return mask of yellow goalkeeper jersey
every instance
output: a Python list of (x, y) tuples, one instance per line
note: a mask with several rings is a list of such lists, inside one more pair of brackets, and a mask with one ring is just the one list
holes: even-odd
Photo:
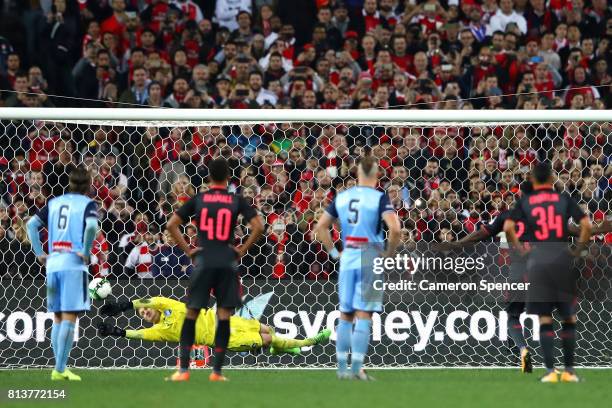
[[(152, 327), (138, 330), (126, 330), (126, 337), (132, 339), (140, 339), (150, 341), (158, 341), (179, 342), (183, 323), (186, 312), (186, 305), (179, 301), (164, 297), (151, 297), (153, 298), (133, 300), (134, 309), (142, 308), (150, 308), (160, 311), (160, 321)], [(213, 346), (214, 340), (216, 321), (215, 311), (212, 309), (206, 309), (201, 312), (196, 322), (196, 334), (195, 343), (199, 345)]]

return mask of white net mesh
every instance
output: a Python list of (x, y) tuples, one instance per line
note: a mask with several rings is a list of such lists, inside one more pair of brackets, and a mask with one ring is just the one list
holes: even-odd
[[(312, 238), (312, 226), (337, 192), (356, 184), (355, 162), (368, 150), (381, 161), (380, 188), (387, 192), (402, 221), (403, 243), (457, 240), (511, 206), (532, 162), (548, 159), (553, 165), (557, 187), (572, 194), (597, 225), (609, 214), (612, 168), (608, 163), (612, 148), (610, 123), (437, 123), (342, 124), (334, 123), (241, 123), (133, 122), (67, 123), (35, 121), (2, 121), (0, 127), (0, 165), (4, 175), (0, 185), (0, 367), (51, 366), (50, 315), (45, 312), (45, 274), (38, 265), (25, 233), (24, 223), (52, 197), (62, 194), (68, 184), (68, 172), (82, 163), (95, 173), (91, 195), (99, 204), (101, 229), (94, 245), (90, 275), (108, 277), (113, 286), (113, 298), (122, 300), (161, 295), (182, 300), (191, 266), (185, 256), (175, 253), (163, 230), (170, 214), (207, 183), (207, 162), (221, 155), (229, 160), (232, 171), (231, 188), (251, 200), (266, 222), (265, 237), (241, 261), (240, 268), (247, 305), (240, 313), (269, 324), (287, 336), (309, 336), (328, 325), (332, 329), (338, 316), (336, 286), (337, 266)], [(376, 366), (510, 366), (516, 363), (507, 334), (507, 316), (502, 304), (493, 298), (464, 295), (432, 295), (418, 300), (407, 296), (389, 296), (384, 313), (375, 316), (369, 363)], [(98, 337), (95, 329), (100, 301), (95, 301), (91, 311), (80, 318), (72, 364), (83, 367), (143, 367), (175, 365), (176, 344)], [(588, 286), (595, 294), (579, 303), (578, 365), (611, 366), (610, 266), (607, 256), (587, 266)], [(302, 356), (270, 356), (265, 353), (232, 354), (231, 365), (302, 366), (330, 366), (334, 364), (334, 343), (305, 352)], [(139, 328), (146, 324), (132, 312), (115, 319), (115, 323), (122, 328)], [(536, 345), (530, 317), (525, 317), (529, 344)], [(248, 232), (242, 224), (235, 232), (239, 240)], [(610, 235), (594, 237), (596, 241), (610, 244)], [(195, 240), (195, 228), (187, 228), (186, 233)], [(489, 271), (492, 275), (504, 273), (502, 267)], [(268, 294), (272, 294), (268, 302), (260, 301)]]

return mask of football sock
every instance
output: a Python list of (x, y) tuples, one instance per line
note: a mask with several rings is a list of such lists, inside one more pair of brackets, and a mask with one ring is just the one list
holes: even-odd
[(526, 341), (524, 337), (522, 327), (519, 318), (515, 316), (510, 316), (508, 321), (509, 329), (509, 334), (511, 338), (517, 347), (521, 350), (527, 347)]
[(51, 344), (56, 363), (57, 363), (58, 359), (59, 359), (58, 348), (58, 341), (60, 330), (61, 321), (60, 323), (58, 323), (54, 322), (52, 326), (51, 333)]
[(215, 351), (213, 371), (219, 374), (223, 365), (226, 351), (229, 340), (230, 334), (230, 320), (219, 320), (217, 324), (217, 329), (215, 335), (215, 346), (214, 351)]
[(549, 371), (554, 369), (554, 340), (555, 334), (553, 330), (552, 324), (540, 324), (540, 345), (542, 349), (543, 357), (545, 366)]
[(180, 361), (180, 371), (187, 371), (189, 368), (191, 351), (195, 338), (195, 326), (196, 320), (194, 319), (185, 318), (182, 328), (180, 340), (180, 351), (179, 355)]
[(562, 341), (562, 345), (564, 358), (564, 364), (567, 371), (572, 371), (574, 362), (574, 358), (576, 343), (576, 336), (575, 323), (570, 323), (564, 322), (561, 329), (560, 336)]
[(75, 323), (65, 320), (60, 323), (59, 332), (57, 339), (57, 350), (55, 370), (61, 373), (64, 372), (73, 343)]
[(348, 355), (350, 348), (352, 335), (353, 323), (342, 319), (340, 319), (336, 328), (336, 333), (337, 337), (336, 342), (336, 356), (338, 364), (338, 368), (339, 372), (343, 373), (347, 371), (348, 367)]
[(351, 370), (354, 375), (359, 374), (363, 364), (364, 359), (368, 349), (371, 329), (372, 322), (368, 319), (357, 319), (355, 325), (352, 337), (351, 348), (352, 352), (351, 361)]

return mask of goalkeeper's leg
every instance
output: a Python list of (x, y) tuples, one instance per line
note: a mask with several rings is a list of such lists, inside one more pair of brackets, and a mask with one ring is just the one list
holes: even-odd
[(274, 331), (273, 328), (265, 325), (261, 325), (261, 334), (270, 336), (269, 342), (272, 354), (289, 353), (296, 354), (295, 349), (298, 349), (302, 347), (306, 347), (320, 344), (328, 340), (331, 334), (331, 330), (325, 329), (319, 332), (316, 336), (304, 339), (291, 339), (278, 336)]

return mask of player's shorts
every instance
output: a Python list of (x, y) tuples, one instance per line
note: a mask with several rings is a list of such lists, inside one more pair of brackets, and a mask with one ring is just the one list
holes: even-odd
[(237, 268), (232, 267), (224, 268), (204, 268), (197, 264), (202, 262), (201, 258), (196, 260), (196, 266), (191, 276), (187, 291), (188, 299), (186, 304), (188, 308), (197, 309), (208, 308), (211, 294), (211, 290), (216, 299), (217, 307), (230, 308), (236, 308), (241, 306), (241, 286)]
[(232, 316), (230, 319), (230, 336), (228, 345), (228, 349), (232, 351), (248, 351), (256, 349), (260, 349), (263, 345), (263, 340), (260, 333), (261, 324), (258, 320), (252, 319), (247, 319), (237, 316)]
[(377, 312), (381, 312), (383, 308), (382, 306), (383, 300), (383, 290), (373, 290), (371, 283), (365, 281), (362, 275), (362, 270), (358, 268), (348, 268), (346, 269), (340, 268), (338, 282), (338, 287), (340, 307), (340, 311), (344, 313), (352, 313), (356, 311)]
[(88, 285), (89, 283), (88, 272), (81, 270), (66, 270), (64, 271), (53, 271), (48, 273), (46, 277), (47, 287), (47, 308), (48, 312), (81, 312), (90, 310), (90, 300), (88, 294)]
[(527, 305), (527, 313), (542, 316), (552, 316), (554, 310), (557, 310), (561, 319), (564, 320), (576, 314), (577, 298), (572, 301), (566, 302), (529, 302)]
[(528, 263), (529, 284), (527, 312), (531, 314), (546, 315), (552, 315), (553, 310), (557, 309), (562, 319), (575, 315), (576, 304), (577, 276), (576, 271), (573, 267), (573, 259), (564, 248), (560, 248), (555, 254), (550, 251), (543, 251), (531, 254)]

